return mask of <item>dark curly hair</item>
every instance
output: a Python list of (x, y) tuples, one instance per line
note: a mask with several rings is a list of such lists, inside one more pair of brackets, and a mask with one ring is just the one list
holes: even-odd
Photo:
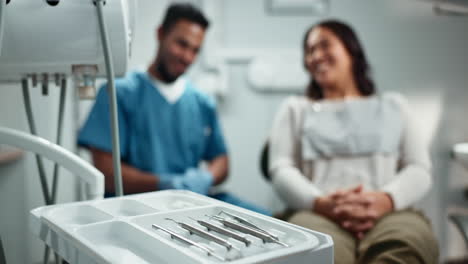
[(168, 8), (165, 15), (162, 23), (162, 27), (164, 31), (168, 32), (172, 27), (175, 24), (180, 20), (184, 19), (189, 21), (200, 25), (203, 29), (207, 29), (209, 26), (209, 21), (197, 7), (189, 3), (172, 3)]

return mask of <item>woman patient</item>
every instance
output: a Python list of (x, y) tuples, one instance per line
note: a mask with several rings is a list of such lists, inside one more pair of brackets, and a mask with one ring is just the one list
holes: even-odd
[(420, 212), (410, 209), (431, 187), (430, 162), (427, 147), (423, 144), (416, 124), (412, 121), (408, 103), (402, 95), (395, 93), (377, 93), (370, 75), (370, 68), (363, 49), (354, 31), (347, 24), (330, 19), (314, 26), (306, 32), (303, 43), (304, 65), (311, 78), (304, 96), (294, 96), (285, 101), (276, 115), (270, 139), (270, 173), (274, 186), (289, 208), (295, 210), (288, 222), (332, 235), (335, 245), (335, 263), (438, 263), (438, 246), (428, 221)]

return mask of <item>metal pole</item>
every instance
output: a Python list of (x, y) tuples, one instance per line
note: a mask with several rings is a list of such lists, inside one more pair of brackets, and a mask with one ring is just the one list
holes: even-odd
[[(30, 130), (33, 135), (37, 136), (37, 132), (32, 111), (30, 96), (28, 86), (28, 82), (26, 78), (24, 78), (21, 83), (22, 83), (23, 94), (26, 112), (29, 126)], [(35, 156), (38, 168), (41, 186), (46, 205), (50, 205), (51, 203), (50, 195), (48, 187), (43, 163), (41, 158), (37, 153)]]
[(0, 0), (0, 54), (1, 54), (3, 38), (4, 30), (4, 21), (6, 4), (4, 0)]
[(104, 55), (108, 82), (107, 87), (109, 96), (110, 104), (110, 110), (112, 131), (113, 161), (114, 174), (115, 196), (122, 196), (123, 192), (121, 172), (120, 150), (119, 139), (119, 133), (118, 124), (117, 107), (116, 90), (114, 80), (114, 74), (112, 58), (110, 53), (110, 49), (106, 25), (103, 14), (103, 10), (104, 0), (95, 0), (99, 22), (101, 39)]
[[(66, 85), (67, 85), (65, 76), (61, 79), (60, 86), (60, 95), (58, 119), (57, 132), (56, 144), (61, 146), (62, 141), (62, 137), (63, 117), (65, 108), (66, 90)], [(55, 163), (54, 166), (53, 175), (52, 188), (52, 192), (51, 197), (52, 203), (56, 203), (56, 197), (58, 181), (58, 163)]]

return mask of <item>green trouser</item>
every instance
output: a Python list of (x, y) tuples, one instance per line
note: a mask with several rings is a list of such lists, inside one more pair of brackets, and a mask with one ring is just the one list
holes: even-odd
[(376, 226), (369, 231), (362, 240), (358, 240), (349, 233), (334, 222), (324, 217), (309, 211), (300, 211), (293, 214), (288, 220), (289, 222), (314, 230), (328, 234), (332, 236), (334, 243), (335, 264), (347, 264), (394, 263), (417, 264), (427, 264), (438, 263), (439, 252), (437, 242), (427, 219), (420, 213), (413, 210), (402, 210), (393, 212), (385, 216), (377, 222)]

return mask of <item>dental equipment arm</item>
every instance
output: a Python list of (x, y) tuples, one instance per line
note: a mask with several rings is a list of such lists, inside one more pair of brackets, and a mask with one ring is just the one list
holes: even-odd
[(93, 200), (102, 199), (104, 192), (104, 177), (102, 173), (90, 164), (69, 151), (40, 137), (35, 136), (13, 129), (2, 127), (0, 127), (0, 143), (12, 146), (36, 153), (49, 159), (57, 163), (79, 177), (88, 184), (87, 197)]
[(4, 11), (6, 6), (6, 2), (2, 0), (1, 2), (0, 0), (0, 55), (1, 55), (3, 39), (4, 23)]
[(97, 9), (98, 18), (100, 31), (101, 41), (103, 48), (105, 63), (107, 77), (108, 83), (107, 87), (109, 95), (110, 105), (111, 122), (112, 130), (112, 148), (113, 152), (112, 156), (113, 160), (114, 184), (115, 185), (114, 189), (116, 196), (123, 196), (122, 176), (120, 158), (119, 130), (118, 125), (117, 107), (116, 90), (114, 80), (114, 71), (112, 58), (110, 52), (109, 38), (107, 34), (107, 27), (104, 19), (103, 10), (104, 0), (95, 0), (95, 2)]

